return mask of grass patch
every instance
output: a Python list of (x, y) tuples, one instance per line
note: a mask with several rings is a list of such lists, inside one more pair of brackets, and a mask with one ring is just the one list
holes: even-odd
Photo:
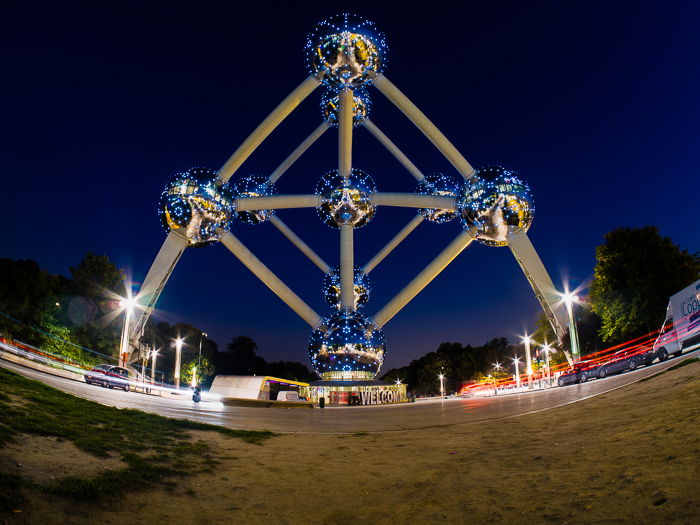
[(667, 369), (669, 371), (678, 369), (696, 362), (700, 361), (700, 358), (696, 357), (692, 357), (694, 358), (689, 358), (672, 366)]
[[(70, 395), (38, 382), (23, 377), (6, 369), (0, 368), (0, 383), (2, 390), (0, 397), (0, 447), (23, 434), (49, 436), (72, 442), (77, 448), (101, 459), (117, 453), (127, 465), (125, 469), (106, 471), (92, 478), (64, 477), (48, 485), (38, 485), (0, 472), (0, 485), (33, 488), (73, 498), (88, 499), (120, 494), (125, 491), (164, 481), (166, 477), (178, 476), (201, 470), (210, 470), (216, 461), (210, 456), (207, 441), (192, 442), (189, 430), (211, 431), (259, 445), (275, 434), (265, 431), (250, 431), (238, 430), (185, 420), (171, 419), (133, 409), (116, 409)], [(17, 495), (10, 491), (0, 502), (0, 508), (7, 512)]]

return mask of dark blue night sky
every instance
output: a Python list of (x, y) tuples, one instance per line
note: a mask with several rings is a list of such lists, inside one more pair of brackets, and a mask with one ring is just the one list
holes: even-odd
[[(475, 167), (496, 163), (517, 171), (532, 187), (537, 209), (529, 235), (557, 286), (567, 277), (574, 287), (592, 277), (595, 245), (614, 227), (654, 225), (690, 253), (700, 250), (698, 167), (700, 163), (700, 41), (697, 31), (700, 9), (696, 2), (467, 2), (459, 6), (427, 1), (423, 11), (353, 5), (355, 13), (374, 20), (387, 36), (390, 52), (386, 75), (437, 125)], [(155, 212), (160, 192), (174, 174), (195, 165), (218, 169), (259, 122), (307, 76), (303, 53), (304, 37), (317, 20), (343, 9), (308, 3), (298, 8), (262, 3), (239, 8), (236, 2), (132, 5), (120, 3), (72, 7), (61, 5), (2, 8), (0, 39), (2, 58), (0, 164), (2, 172), (2, 257), (35, 259), (48, 271), (67, 274), (88, 250), (107, 255), (141, 281), (166, 236)], [(388, 346), (385, 369), (405, 364), (446, 341), (479, 344), (498, 335), (510, 338), (533, 328), (540, 307), (509, 249), (473, 244), (385, 328)], [(220, 245), (186, 250), (158, 305), (161, 320), (189, 322), (205, 329), (221, 346), (238, 334), (254, 338), (264, 358), (306, 361), (307, 326)], [(440, 225), (426, 223), (372, 272), (373, 294), (364, 312), (373, 315), (459, 233), (459, 222)], [(234, 223), (232, 231), (319, 313), (327, 313), (320, 291), (322, 274), (272, 226)], [(237, 175), (268, 174), (320, 123), (320, 90), (304, 102), (245, 163)], [(371, 89), (372, 119), (425, 173), (454, 170), (420, 132), (376, 90)], [(354, 141), (354, 165), (372, 174), (380, 191), (414, 191), (416, 182), (364, 129), (357, 129)], [(279, 193), (311, 193), (322, 173), (337, 166), (337, 134), (331, 130), (277, 183)], [(370, 224), (356, 232), (356, 263), (365, 264), (416, 212), (383, 207)], [(279, 216), (332, 265), (338, 260), (338, 234), (320, 222), (314, 209), (280, 211)]]

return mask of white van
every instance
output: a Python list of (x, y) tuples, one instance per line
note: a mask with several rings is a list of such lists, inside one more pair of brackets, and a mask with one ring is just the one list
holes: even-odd
[(661, 362), (671, 355), (679, 355), (685, 350), (697, 348), (700, 344), (700, 279), (672, 296), (668, 304), (666, 318), (659, 335), (652, 347)]

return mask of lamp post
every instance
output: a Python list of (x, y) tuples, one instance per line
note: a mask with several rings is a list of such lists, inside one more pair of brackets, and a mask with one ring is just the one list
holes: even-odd
[(198, 363), (197, 367), (193, 371), (193, 388), (197, 383), (198, 385), (199, 381), (195, 382), (194, 377), (195, 379), (195, 371), (200, 371), (200, 375), (201, 373), (201, 358), (202, 344), (203, 338), (208, 336), (208, 334), (203, 332), (202, 332), (200, 336), (199, 350), (198, 359)]
[(555, 351), (549, 344), (545, 342), (543, 349), (545, 353), (546, 366), (547, 372), (547, 383), (551, 388), (551, 378), (550, 357), (550, 353)]
[(532, 364), (531, 353), (531, 349), (530, 345), (532, 341), (529, 335), (525, 334), (525, 336), (521, 339), (525, 346), (526, 366), (526, 374), (528, 378), (528, 387), (532, 389), (532, 377), (533, 373)]
[(578, 362), (580, 359), (579, 344), (578, 340), (577, 329), (573, 312), (573, 304), (578, 302), (578, 296), (567, 291), (562, 297), (567, 310), (569, 321), (569, 332), (572, 355), (573, 362)]
[(136, 303), (135, 299), (131, 297), (130, 291), (127, 287), (128, 293), (127, 298), (122, 298), (118, 304), (125, 310), (124, 323), (121, 338), (119, 361), (119, 366), (124, 367), (128, 358), (129, 330), (133, 308)]
[(519, 357), (516, 355), (513, 360), (515, 367), (515, 375), (516, 387), (520, 387), (520, 382), (519, 361)]
[(174, 372), (175, 388), (179, 390), (180, 386), (180, 372), (181, 352), (183, 341), (184, 340), (178, 337), (175, 342), (176, 349), (175, 370)]
[(154, 385), (155, 383), (155, 377), (156, 363), (156, 359), (158, 355), (158, 350), (153, 349), (151, 352), (152, 363), (151, 376), (151, 381)]
[(442, 373), (438, 375), (440, 382), (440, 391), (441, 397), (444, 397), (444, 376)]

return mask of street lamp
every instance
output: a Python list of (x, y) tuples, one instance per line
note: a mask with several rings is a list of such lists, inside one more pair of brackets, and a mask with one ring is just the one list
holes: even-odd
[(577, 329), (573, 312), (573, 304), (578, 302), (578, 296), (567, 291), (562, 295), (562, 299), (566, 306), (569, 320), (569, 334), (573, 361), (576, 362), (580, 360), (579, 344), (578, 339)]
[(519, 362), (519, 357), (516, 355), (513, 359), (513, 360), (515, 367), (515, 373), (516, 387), (520, 385), (520, 381)]
[(129, 333), (129, 329), (134, 306), (137, 304), (136, 300), (132, 297), (129, 288), (127, 298), (122, 298), (119, 302), (119, 306), (124, 309), (125, 313), (124, 322), (121, 338), (119, 362), (119, 367), (124, 367), (128, 358)]
[(442, 373), (438, 376), (440, 380), (440, 389), (441, 397), (444, 397), (444, 376)]
[(551, 385), (551, 379), (550, 356), (550, 352), (555, 352), (555, 351), (549, 344), (545, 342), (543, 349), (545, 353), (546, 364), (547, 374), (547, 382), (550, 387)]
[(526, 335), (521, 339), (525, 346), (526, 364), (526, 373), (528, 377), (528, 386), (532, 389), (532, 378), (533, 372), (532, 365), (530, 344), (533, 342), (528, 334), (524, 334)]
[(175, 387), (177, 390), (180, 386), (180, 373), (181, 351), (184, 340), (179, 337), (175, 341), (176, 350), (175, 369), (174, 373)]
[(496, 370), (500, 371), (502, 367), (502, 366), (499, 362), (495, 362), (494, 364), (493, 362), (493, 366)]
[(156, 359), (159, 353), (158, 350), (153, 349), (150, 353), (152, 360), (151, 377), (151, 381), (154, 385), (155, 383), (155, 377), (156, 363)]
[(193, 371), (193, 388), (198, 383), (194, 383), (195, 371), (199, 370), (201, 375), (201, 358), (202, 344), (203, 338), (208, 336), (208, 334), (203, 332), (202, 332), (200, 336), (199, 351), (198, 359), (198, 363), (197, 367)]

